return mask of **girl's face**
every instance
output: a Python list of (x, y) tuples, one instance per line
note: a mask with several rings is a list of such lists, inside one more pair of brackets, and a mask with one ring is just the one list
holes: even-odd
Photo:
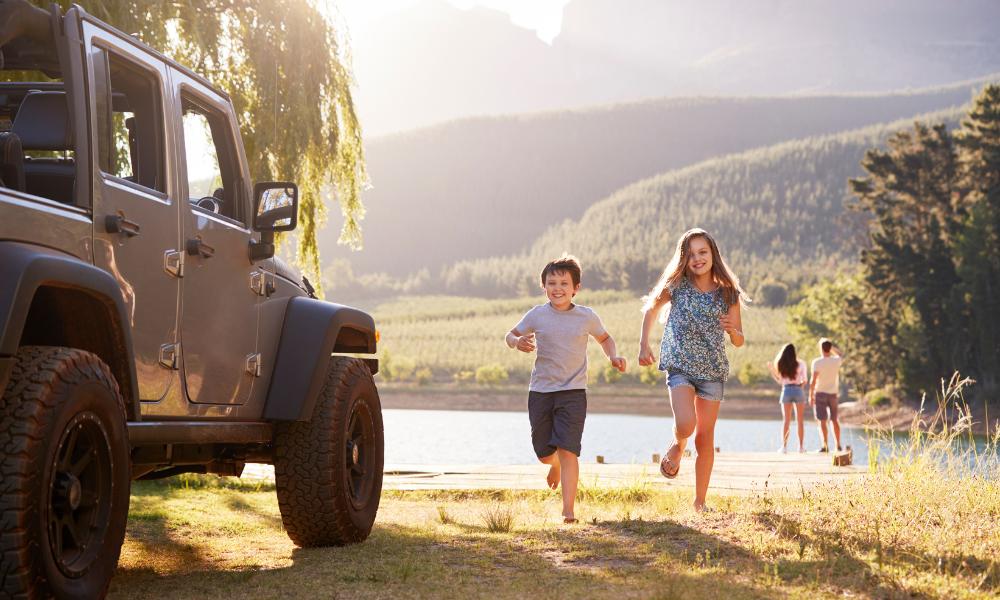
[(703, 237), (698, 236), (691, 239), (689, 243), (689, 247), (688, 258), (686, 267), (689, 274), (693, 276), (701, 276), (710, 273), (713, 265), (713, 259), (710, 245), (707, 240)]
[(557, 309), (564, 310), (569, 308), (575, 295), (579, 290), (579, 284), (574, 285), (570, 273), (566, 272), (556, 272), (547, 274), (544, 288), (547, 296), (552, 305)]

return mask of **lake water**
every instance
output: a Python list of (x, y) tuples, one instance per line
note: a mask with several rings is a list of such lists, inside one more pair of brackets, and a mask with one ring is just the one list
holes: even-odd
[[(390, 464), (532, 464), (537, 462), (530, 442), (530, 427), (526, 412), (463, 411), (395, 409), (384, 409), (383, 413), (385, 436), (385, 463)], [(587, 416), (582, 445), (582, 460), (593, 463), (600, 454), (610, 463), (649, 463), (652, 453), (662, 453), (672, 438), (672, 417), (593, 413)], [(781, 420), (744, 420), (720, 418), (717, 423), (715, 444), (723, 452), (776, 451), (779, 445)], [(856, 462), (866, 462), (867, 440), (864, 430), (842, 427), (842, 443), (853, 447)], [(814, 452), (820, 447), (820, 438), (814, 421), (806, 421), (806, 449)], [(788, 448), (797, 450), (794, 423)]]

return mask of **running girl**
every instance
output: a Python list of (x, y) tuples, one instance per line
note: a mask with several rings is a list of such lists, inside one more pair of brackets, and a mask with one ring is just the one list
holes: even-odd
[(741, 304), (749, 300), (736, 277), (725, 264), (714, 239), (703, 229), (695, 228), (684, 233), (678, 241), (675, 253), (656, 285), (644, 299), (639, 360), (640, 365), (654, 364), (654, 355), (648, 341), (655, 321), (667, 312), (660, 353), (659, 369), (667, 372), (667, 383), (674, 420), (674, 440), (660, 464), (660, 471), (667, 478), (676, 478), (688, 439), (693, 435), (696, 450), (694, 510), (703, 511), (714, 460), (714, 430), (730, 367), (725, 352), (725, 333), (736, 348), (745, 344), (740, 315)]
[(783, 415), (782, 444), (779, 449), (779, 453), (785, 453), (788, 439), (793, 407), (796, 415), (797, 423), (797, 433), (800, 453), (805, 453), (804, 440), (804, 414), (805, 396), (804, 387), (808, 379), (806, 362), (797, 358), (795, 346), (787, 343), (776, 356), (774, 361), (766, 363), (772, 377), (782, 388), (779, 400)]

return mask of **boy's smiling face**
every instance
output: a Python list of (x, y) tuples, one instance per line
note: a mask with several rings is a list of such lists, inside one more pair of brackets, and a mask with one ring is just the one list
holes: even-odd
[(553, 307), (559, 310), (566, 310), (570, 308), (573, 298), (578, 292), (580, 288), (579, 284), (574, 285), (572, 278), (569, 272), (562, 271), (546, 274), (544, 289), (549, 301)]

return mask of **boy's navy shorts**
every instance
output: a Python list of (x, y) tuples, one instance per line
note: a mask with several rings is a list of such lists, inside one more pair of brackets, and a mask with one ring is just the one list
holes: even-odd
[(569, 451), (579, 456), (581, 452), (581, 443), (586, 415), (587, 398), (585, 389), (576, 389), (551, 392), (543, 392), (529, 391), (528, 402), (528, 411), (531, 427), (532, 443), (537, 457), (542, 458), (552, 455), (559, 448)]

